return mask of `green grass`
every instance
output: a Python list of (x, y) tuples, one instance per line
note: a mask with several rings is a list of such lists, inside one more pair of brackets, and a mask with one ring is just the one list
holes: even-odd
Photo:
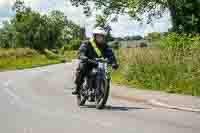
[(117, 72), (113, 73), (113, 79), (114, 83), (128, 85), (144, 89), (164, 91), (171, 93), (187, 94), (188, 95), (200, 96), (200, 49), (181, 50), (177, 50), (167, 49), (163, 50), (156, 48), (148, 48), (144, 49), (138, 48), (134, 48), (130, 49), (122, 49), (117, 52), (119, 62), (121, 67)]
[(57, 64), (63, 62), (63, 58), (62, 58), (59, 56), (54, 57), (54, 59), (51, 55), (50, 58), (48, 54), (43, 55), (36, 51), (31, 49), (0, 49), (0, 71), (12, 70), (21, 69), (37, 67), (44, 66), (52, 64)]
[(68, 61), (72, 61), (72, 60), (77, 58), (77, 51), (73, 50), (69, 50), (64, 52), (64, 56), (67, 60)]
[(50, 60), (44, 56), (40, 55), (33, 57), (29, 58), (31, 57), (14, 58), (10, 58), (0, 59), (0, 71), (10, 70), (21, 69), (30, 68), (42, 66), (53, 64), (57, 64), (61, 62), (60, 60)]

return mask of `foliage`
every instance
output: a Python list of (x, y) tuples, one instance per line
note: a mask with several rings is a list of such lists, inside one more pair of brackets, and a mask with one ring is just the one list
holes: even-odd
[(108, 20), (106, 16), (97, 15), (96, 18), (96, 22), (95, 27), (106, 27), (108, 24), (107, 25), (108, 21)]
[(160, 47), (163, 48), (168, 48), (181, 49), (185, 49), (187, 50), (193, 48), (199, 48), (200, 46), (200, 36), (198, 35), (193, 35), (181, 34), (171, 33), (165, 37), (162, 38), (160, 42)]
[(103, 0), (105, 1), (97, 0), (70, 0), (73, 6), (78, 6), (82, 5), (84, 7), (85, 11), (84, 11), (88, 16), (92, 13), (89, 2), (93, 2), (95, 6), (95, 9), (101, 11), (104, 15), (109, 16), (121, 14), (127, 14), (133, 18), (139, 21), (146, 19), (146, 17), (142, 17), (147, 15), (147, 24), (148, 23), (152, 22), (153, 17), (154, 18), (158, 18), (162, 17), (163, 13), (167, 10), (169, 11), (172, 19), (173, 31), (179, 32), (196, 33), (200, 33), (200, 14), (199, 16), (200, 10), (200, 1), (198, 0), (175, 0), (177, 1), (171, 0), (119, 0)]
[(200, 1), (198, 0), (176, 0), (178, 1), (168, 0), (170, 1), (169, 4), (171, 4), (170, 8), (172, 18), (173, 30), (174, 31), (181, 33), (200, 33)]
[(3, 23), (4, 27), (5, 28), (0, 29), (0, 48), (15, 48), (16, 46), (15, 39), (16, 41), (16, 31), (15, 27), (11, 24), (7, 22), (5, 22)]
[(142, 36), (138, 35), (135, 36), (135, 35), (131, 36), (128, 36), (124, 37), (124, 40), (128, 41), (137, 40), (142, 40), (144, 38)]
[(81, 44), (81, 40), (79, 39), (75, 39), (77, 40), (71, 40), (69, 44), (70, 44), (71, 48), (70, 50), (78, 50)]
[(23, 1), (17, 0), (14, 5), (13, 9), (16, 13), (15, 17), (10, 20), (12, 21), (8, 22), (4, 22), (3, 26), (0, 30), (0, 48), (24, 48), (26, 47), (39, 50), (42, 51), (47, 48), (48, 49), (57, 49), (62, 48), (63, 44), (68, 43), (71, 39), (80, 38), (81, 33), (81, 29), (80, 26), (67, 19), (63, 12), (57, 11), (56, 10), (47, 15), (43, 15), (38, 12), (34, 11), (30, 8), (26, 6), (25, 5)]
[(76, 39), (72, 40), (68, 43), (70, 44), (65, 44), (61, 49), (62, 53), (67, 50), (78, 50), (81, 44), (81, 40), (79, 39)]

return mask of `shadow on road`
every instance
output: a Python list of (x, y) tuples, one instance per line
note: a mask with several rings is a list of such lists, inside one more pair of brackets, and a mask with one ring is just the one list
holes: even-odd
[[(137, 107), (133, 107), (119, 106), (113, 106), (109, 105), (107, 106), (102, 110), (115, 111), (124, 111), (139, 110), (144, 110), (149, 109), (151, 108)], [(87, 106), (83, 106), (82, 108), (95, 108), (95, 105), (85, 105)]]
[(131, 107), (117, 106), (106, 106), (105, 108), (106, 110), (117, 111), (124, 111), (137, 110), (143, 110), (148, 109), (150, 108), (136, 107)]

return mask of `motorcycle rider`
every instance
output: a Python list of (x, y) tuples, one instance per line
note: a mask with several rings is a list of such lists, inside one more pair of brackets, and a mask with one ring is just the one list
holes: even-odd
[[(73, 95), (77, 95), (81, 86), (84, 81), (84, 77), (88, 72), (88, 71), (92, 70), (93, 67), (95, 67), (95, 65), (88, 62), (87, 63), (87, 59), (103, 58), (107, 58), (108, 59), (108, 63), (112, 65), (113, 69), (117, 69), (119, 67), (116, 60), (115, 56), (112, 50), (107, 44), (105, 40), (106, 33), (104, 29), (100, 27), (96, 27), (96, 28), (93, 32), (93, 36), (89, 41), (82, 43), (79, 49), (78, 56), (78, 57), (80, 60), (79, 66), (78, 67), (76, 71), (76, 77), (75, 82), (76, 86), (73, 92), (72, 93)], [(84, 59), (80, 58), (83, 57), (84, 57)]]

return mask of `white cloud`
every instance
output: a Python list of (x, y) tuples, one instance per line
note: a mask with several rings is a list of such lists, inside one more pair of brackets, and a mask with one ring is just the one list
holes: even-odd
[(95, 18), (96, 20), (95, 16), (90, 17), (86, 17), (83, 13), (83, 11), (82, 7), (75, 7), (71, 6), (70, 2), (65, 2), (65, 8), (64, 6), (63, 10), (66, 16), (68, 16), (68, 18), (72, 20), (76, 23), (81, 25), (82, 27), (86, 27), (87, 35), (90, 36), (91, 36), (91, 32), (93, 29), (95, 22)]
[[(11, 8), (15, 2), (17, 0), (0, 0), (0, 8)], [(40, 1), (41, 0), (22, 0), (24, 1), (26, 5), (33, 6), (37, 5)]]
[(0, 8), (9, 8), (13, 5), (14, 1), (15, 0), (1, 0), (0, 3)]
[(41, 0), (24, 0), (25, 3), (30, 3), (32, 5), (38, 4)]
[(140, 35), (144, 36), (146, 34), (150, 32), (164, 32), (168, 31), (169, 28), (171, 28), (171, 23), (170, 16), (168, 12), (166, 12), (162, 18), (158, 19), (154, 19), (152, 23), (153, 24), (149, 24), (143, 23), (143, 24), (139, 22), (135, 21), (126, 15), (125, 16), (121, 16), (119, 17), (119, 21), (117, 23), (113, 23), (112, 26), (113, 30), (113, 34), (116, 36), (120, 36), (135, 35)]
[(11, 8), (14, 2), (13, 0), (0, 0), (0, 17), (7, 17), (11, 15), (12, 13), (10, 12), (12, 12)]
[[(0, 0), (0, 25), (2, 25), (2, 21), (6, 20), (10, 20), (7, 18), (10, 18), (15, 14), (13, 10), (12, 12), (12, 6), (15, 4), (13, 3), (17, 0)], [(25, 4), (32, 7), (36, 6), (40, 1), (41, 0), (24, 0)]]
[(4, 21), (7, 21), (11, 18), (9, 17), (0, 17), (0, 28), (1, 28)]

